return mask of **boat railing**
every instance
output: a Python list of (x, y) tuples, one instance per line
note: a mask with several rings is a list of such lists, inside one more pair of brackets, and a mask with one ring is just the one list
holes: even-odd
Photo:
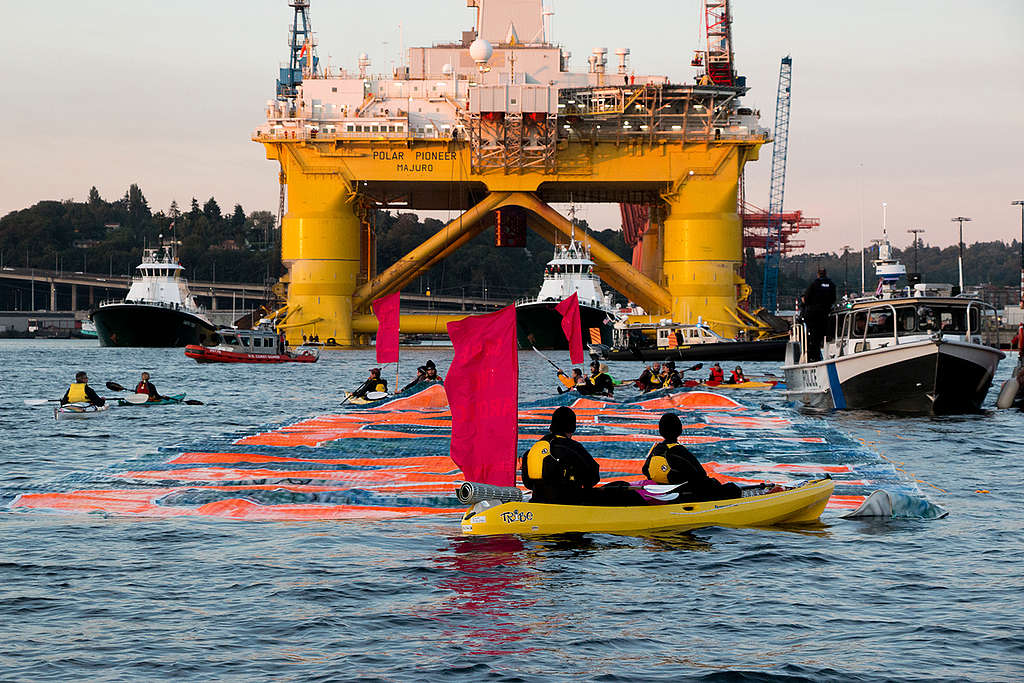
[(165, 308), (169, 310), (182, 311), (190, 313), (204, 313), (205, 309), (200, 306), (188, 306), (175, 302), (171, 302), (148, 300), (108, 299), (102, 301), (98, 304), (98, 308), (112, 305), (125, 304), (143, 304)]

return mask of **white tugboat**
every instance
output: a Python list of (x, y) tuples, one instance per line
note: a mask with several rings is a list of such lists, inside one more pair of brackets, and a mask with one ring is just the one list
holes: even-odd
[(517, 335), (520, 348), (567, 349), (568, 343), (561, 327), (561, 316), (554, 307), (574, 293), (578, 296), (584, 343), (611, 343), (612, 324), (619, 319), (619, 315), (612, 306), (611, 298), (604, 293), (600, 279), (594, 272), (594, 263), (591, 259), (589, 246), (575, 239), (573, 234), (568, 244), (556, 244), (553, 258), (547, 264), (541, 289), (535, 298), (522, 299), (516, 302)]
[(101, 346), (130, 347), (181, 347), (191, 344), (202, 344), (212, 339), (217, 329), (189, 292), (187, 281), (182, 277), (184, 269), (175, 258), (173, 245), (165, 245), (160, 248), (146, 249), (125, 299), (104, 301), (91, 314)]
[(879, 244), (879, 257), (874, 263), (880, 282), (875, 295), (843, 302), (831, 310), (821, 362), (808, 362), (806, 325), (798, 322), (792, 326), (783, 369), (789, 396), (815, 409), (864, 409), (899, 413), (944, 414), (978, 411), (991, 385), (998, 363), (1006, 354), (986, 342), (998, 330), (997, 310), (983, 301), (964, 294), (954, 296), (950, 285), (915, 284), (898, 291), (893, 285), (907, 271), (893, 256), (888, 239)]

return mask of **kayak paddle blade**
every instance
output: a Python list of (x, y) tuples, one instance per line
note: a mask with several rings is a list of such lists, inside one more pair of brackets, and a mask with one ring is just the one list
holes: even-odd
[(121, 392), (127, 390), (122, 386), (115, 382), (107, 381), (106, 386), (109, 390)]

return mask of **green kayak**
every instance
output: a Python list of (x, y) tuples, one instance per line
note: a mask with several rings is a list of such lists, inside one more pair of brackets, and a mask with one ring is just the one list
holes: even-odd
[(166, 397), (162, 399), (154, 401), (150, 400), (142, 403), (131, 403), (124, 399), (118, 398), (118, 406), (154, 406), (174, 404), (178, 404), (182, 403), (186, 394), (185, 393)]

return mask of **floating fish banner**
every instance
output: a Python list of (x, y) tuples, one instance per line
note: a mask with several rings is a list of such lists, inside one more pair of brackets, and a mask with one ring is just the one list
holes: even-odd
[[(453, 493), (464, 477), (448, 456), (452, 420), (442, 385), (432, 385), (408, 396), (270, 427), (189, 448), (165, 449), (117, 468), (74, 478), (74, 489), (20, 494), (8, 506), (17, 511), (37, 510), (165, 517), (194, 515), (251, 520), (395, 519), (433, 515), (455, 515), (464, 511)], [(657, 422), (666, 410), (678, 413), (685, 429), (679, 441), (689, 446), (718, 480), (746, 484), (768, 481), (782, 484), (829, 474), (838, 484), (828, 509), (849, 511), (860, 506), (869, 492), (882, 488), (920, 496), (916, 483), (905, 481), (893, 466), (822, 419), (806, 417), (788, 409), (773, 411), (712, 392), (686, 391), (621, 403), (564, 396), (519, 406), (519, 454), (546, 432), (554, 407), (571, 404), (578, 416), (576, 437), (598, 459), (604, 481), (641, 479), (640, 469), (650, 447), (659, 441)]]

